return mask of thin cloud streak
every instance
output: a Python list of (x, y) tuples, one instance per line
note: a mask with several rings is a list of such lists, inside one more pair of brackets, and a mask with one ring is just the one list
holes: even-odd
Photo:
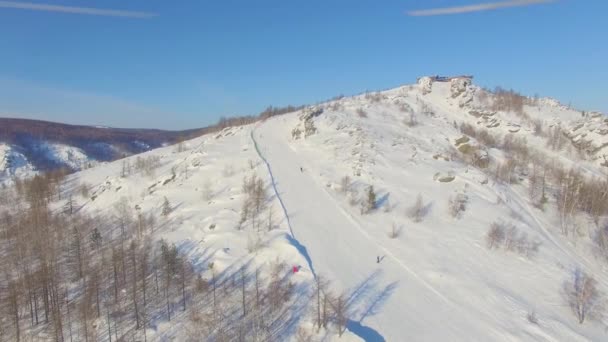
[(557, 0), (513, 0), (509, 1), (506, 1), (490, 3), (486, 3), (464, 6), (450, 7), (412, 11), (406, 12), (410, 16), (426, 16), (449, 15), (468, 13), (500, 9), (511, 7), (518, 7), (542, 4), (555, 2)]
[(33, 3), (9, 1), (0, 1), (0, 8), (20, 9), (29, 10), (75, 14), (105, 16), (117, 17), (138, 18), (149, 18), (158, 16), (158, 14), (147, 12), (127, 11), (121, 10), (103, 9), (83, 7), (78, 7)]

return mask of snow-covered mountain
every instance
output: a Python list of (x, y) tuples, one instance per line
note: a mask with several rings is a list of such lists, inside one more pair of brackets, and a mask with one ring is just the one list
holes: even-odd
[(193, 130), (177, 132), (154, 130), (122, 129), (104, 127), (78, 126), (34, 120), (0, 118), (0, 183), (7, 181), (14, 177), (29, 177), (40, 171), (48, 171), (62, 168), (72, 171), (80, 170), (102, 163), (153, 149), (163, 145), (173, 143), (177, 140), (198, 135), (202, 130)]
[[(597, 237), (606, 218), (608, 123), (600, 113), (585, 113), (560, 105), (556, 100), (527, 98), (505, 91), (489, 92), (474, 85), (467, 76), (450, 79), (423, 77), (417, 83), (385, 91), (340, 98), (244, 126), (223, 129), (185, 142), (183, 148), (163, 147), (135, 156), (86, 169), (69, 176), (64, 191), (73, 193), (79, 211), (90, 214), (112, 212), (120, 201), (142, 217), (155, 216), (171, 202), (172, 209), (153, 230), (143, 233), (156, 242), (161, 238), (174, 244), (192, 262), (194, 271), (204, 279), (213, 279), (220, 273), (227, 281), (245, 265), (249, 269), (263, 269), (279, 259), (291, 267), (284, 275), (295, 285), (296, 299), (284, 313), (287, 324), (268, 333), (268, 340), (300, 340), (305, 336), (322, 341), (595, 341), (606, 340), (608, 320), (598, 306), (585, 308), (596, 315), (580, 323), (565, 297), (577, 268), (594, 277), (598, 293), (608, 293), (608, 275)], [(206, 330), (192, 313), (168, 319), (158, 313), (144, 330), (148, 341), (216, 339), (217, 330)], [(346, 332), (339, 335), (341, 320), (335, 316), (328, 328), (315, 328), (315, 281), (319, 276), (329, 282), (327, 292), (344, 295)], [(263, 182), (267, 193), (263, 207), (256, 215), (248, 211), (245, 181), (254, 175)], [(76, 163), (82, 155), (72, 149), (60, 153)], [(141, 338), (142, 330), (130, 329), (130, 339)], [(222, 331), (229, 340), (237, 340), (238, 332)], [(95, 326), (102, 334), (107, 328), (102, 318)], [(25, 163), (17, 152), (8, 152), (17, 163)], [(53, 204), (58, 209), (66, 207), (65, 198)], [(249, 334), (245, 340), (265, 340)], [(242, 292), (254, 295), (253, 285)], [(566, 194), (577, 200), (571, 206)], [(75, 193), (85, 184), (87, 191)]]

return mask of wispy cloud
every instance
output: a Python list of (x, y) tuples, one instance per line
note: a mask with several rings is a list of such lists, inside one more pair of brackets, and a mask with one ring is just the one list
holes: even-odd
[(517, 7), (534, 5), (554, 2), (557, 0), (512, 0), (510, 1), (504, 1), (498, 2), (477, 4), (464, 6), (449, 7), (410, 11), (406, 13), (410, 16), (426, 16), (449, 15), (493, 10), (510, 7)]
[(10, 1), (0, 1), (0, 8), (4, 8), (19, 9), (41, 11), (88, 15), (120, 17), (137, 18), (149, 18), (157, 16), (159, 14), (147, 12), (127, 11), (121, 10), (103, 9), (83, 7), (77, 7), (34, 3)]

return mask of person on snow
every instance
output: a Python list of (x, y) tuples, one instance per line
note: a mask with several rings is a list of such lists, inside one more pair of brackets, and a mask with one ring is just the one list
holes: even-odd
[(379, 265), (380, 261), (380, 256), (377, 256), (377, 262)]
[(303, 172), (303, 167), (300, 167), (301, 173)]

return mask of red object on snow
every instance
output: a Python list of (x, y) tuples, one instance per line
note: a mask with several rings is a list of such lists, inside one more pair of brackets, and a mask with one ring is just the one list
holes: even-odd
[(298, 272), (299, 269), (298, 266), (293, 266), (293, 270), (292, 268), (294, 274)]

